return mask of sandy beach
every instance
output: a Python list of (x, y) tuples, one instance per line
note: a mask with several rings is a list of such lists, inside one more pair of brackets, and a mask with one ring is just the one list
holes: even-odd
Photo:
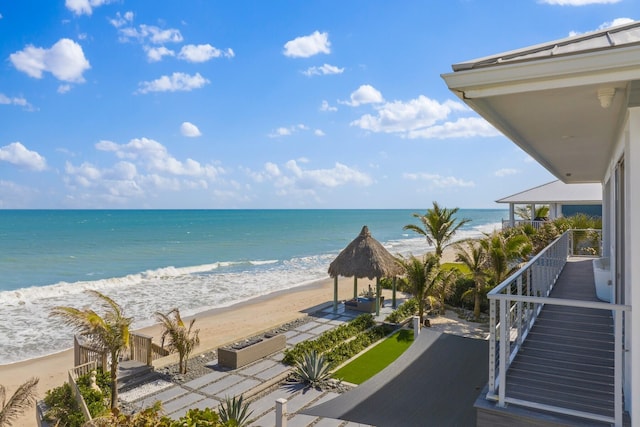
[[(306, 285), (265, 295), (227, 307), (212, 310), (196, 315), (196, 328), (200, 329), (201, 344), (196, 350), (194, 355), (273, 328), (316, 311), (321, 307), (329, 305), (333, 302), (333, 279), (326, 279)], [(71, 349), (51, 355), (6, 365), (0, 365), (0, 384), (4, 385), (10, 395), (21, 383), (34, 376), (39, 378), (38, 393), (39, 398), (44, 397), (46, 391), (63, 384), (67, 380), (68, 370), (73, 367), (73, 353)], [(338, 291), (339, 301), (353, 297), (353, 278), (344, 278), (340, 277)], [(36, 425), (33, 407), (13, 426), (30, 427)], [(142, 329), (138, 331), (152, 336), (157, 343), (162, 330), (158, 325)], [(455, 259), (454, 251), (449, 247), (443, 256), (443, 262), (449, 262)], [(359, 279), (358, 287), (360, 291), (375, 281)], [(386, 299), (391, 299), (391, 291), (383, 290)]]
[[(194, 351), (197, 354), (278, 326), (316, 311), (321, 307), (333, 303), (333, 279), (327, 279), (315, 283), (259, 297), (227, 307), (208, 311), (195, 316), (196, 320), (195, 326), (200, 330), (201, 345)], [(38, 395), (41, 399), (48, 390), (60, 385), (67, 380), (68, 370), (73, 367), (73, 351), (69, 350), (43, 357), (7, 365), (0, 365), (0, 382), (10, 394), (22, 383), (31, 377), (38, 377), (40, 381), (38, 387)], [(341, 301), (353, 297), (353, 278), (340, 278), (338, 289)], [(33, 407), (13, 426), (36, 426)], [(154, 337), (157, 343), (162, 330), (158, 325), (139, 330)], [(363, 290), (371, 281), (360, 278), (358, 288)], [(385, 298), (390, 298), (390, 291), (384, 291)]]

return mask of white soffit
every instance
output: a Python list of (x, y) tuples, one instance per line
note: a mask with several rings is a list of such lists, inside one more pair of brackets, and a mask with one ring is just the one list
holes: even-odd
[(500, 199), (495, 202), (500, 203), (531, 204), (551, 203), (574, 204), (602, 204), (602, 185), (599, 183), (585, 183), (567, 184), (557, 180), (552, 182), (532, 188), (516, 194)]

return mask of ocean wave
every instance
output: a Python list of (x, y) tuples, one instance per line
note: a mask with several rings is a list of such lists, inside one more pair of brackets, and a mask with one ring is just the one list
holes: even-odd
[(11, 363), (61, 351), (71, 346), (73, 331), (57, 319), (48, 317), (48, 313), (56, 306), (90, 307), (96, 302), (85, 290), (96, 290), (108, 295), (122, 306), (127, 316), (134, 317), (134, 329), (155, 324), (155, 312), (166, 312), (177, 306), (184, 316), (192, 316), (207, 310), (228, 306), (277, 291), (289, 289), (328, 277), (326, 271), (331, 254), (289, 259), (284, 262), (273, 260), (266, 261), (224, 262), (180, 268), (168, 267), (116, 278), (69, 283), (61, 282), (53, 285), (0, 292), (0, 304), (4, 307), (0, 314), (0, 348), (4, 349), (0, 357), (0, 364)]

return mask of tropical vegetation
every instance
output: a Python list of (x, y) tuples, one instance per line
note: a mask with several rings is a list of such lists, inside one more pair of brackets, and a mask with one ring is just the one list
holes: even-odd
[(175, 308), (167, 313), (156, 312), (155, 314), (157, 319), (161, 324), (163, 328), (163, 332), (161, 336), (161, 346), (164, 348), (166, 338), (168, 338), (167, 348), (171, 352), (177, 352), (179, 356), (179, 372), (183, 374), (187, 374), (187, 366), (189, 357), (193, 350), (200, 342), (198, 329), (193, 329), (195, 319), (192, 319), (187, 327), (182, 319), (178, 308)]
[(246, 427), (253, 411), (249, 411), (249, 403), (244, 401), (242, 394), (238, 398), (234, 397), (231, 398), (227, 396), (222, 403), (219, 412), (220, 420), (226, 425), (237, 427)]
[(63, 306), (54, 307), (51, 312), (51, 316), (59, 318), (76, 330), (78, 334), (84, 337), (99, 351), (105, 351), (110, 355), (111, 391), (111, 410), (117, 409), (118, 403), (118, 382), (117, 378), (118, 368), (118, 362), (121, 355), (129, 346), (131, 318), (125, 317), (121, 306), (107, 296), (95, 290), (86, 291), (98, 299), (98, 304), (105, 313), (101, 315), (89, 308), (81, 309)]
[(459, 229), (470, 221), (469, 219), (459, 219), (455, 216), (460, 208), (447, 209), (449, 208), (442, 208), (434, 200), (432, 208), (428, 209), (424, 215), (414, 213), (413, 216), (417, 218), (422, 222), (423, 226), (412, 224), (405, 225), (402, 229), (413, 231), (421, 235), (425, 236), (429, 244), (434, 246), (435, 250), (435, 256), (441, 258), (445, 247), (452, 242), (456, 233)]
[(301, 359), (296, 362), (295, 369), (293, 375), (295, 380), (312, 388), (321, 388), (326, 385), (331, 378), (331, 365), (324, 355), (315, 350), (311, 350), (303, 355)]
[(0, 426), (11, 426), (13, 421), (15, 421), (23, 412), (34, 404), (36, 395), (36, 390), (39, 379), (37, 378), (31, 378), (19, 386), (7, 401), (7, 389), (2, 385), (0, 385)]

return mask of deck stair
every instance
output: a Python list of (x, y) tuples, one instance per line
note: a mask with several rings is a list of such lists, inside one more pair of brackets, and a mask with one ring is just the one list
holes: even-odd
[(128, 360), (119, 362), (118, 371), (118, 391), (124, 391), (129, 390), (138, 386), (139, 385), (150, 381), (156, 377), (160, 376), (160, 374), (153, 370), (153, 366), (149, 366), (141, 362), (133, 360)]

